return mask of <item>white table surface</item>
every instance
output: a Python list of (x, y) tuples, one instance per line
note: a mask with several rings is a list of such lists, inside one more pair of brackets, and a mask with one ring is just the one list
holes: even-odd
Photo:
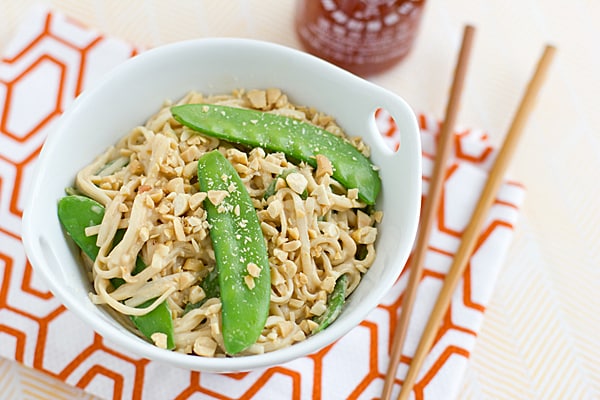
[[(595, 399), (600, 397), (600, 235), (600, 1), (596, 0), (451, 0), (428, 0), (418, 39), (410, 57), (388, 72), (370, 79), (402, 96), (417, 110), (442, 117), (464, 23), (471, 23), (478, 29), (458, 122), (460, 126), (481, 128), (487, 131), (495, 144), (500, 143), (544, 45), (549, 42), (557, 46), (558, 54), (510, 169), (510, 176), (526, 185), (527, 194), (514, 240), (499, 279), (463, 383), (461, 399)], [(149, 47), (189, 38), (216, 36), (251, 37), (300, 48), (293, 28), (294, 0), (181, 0), (175, 1), (145, 0), (58, 0), (52, 1), (0, 0), (0, 53), (32, 4), (40, 3), (51, 5), (88, 25), (136, 44)], [(0, 398), (52, 398), (51, 388), (73, 398), (90, 398), (86, 394), (6, 360), (0, 359), (0, 386), (11, 385), (11, 392), (0, 391)]]

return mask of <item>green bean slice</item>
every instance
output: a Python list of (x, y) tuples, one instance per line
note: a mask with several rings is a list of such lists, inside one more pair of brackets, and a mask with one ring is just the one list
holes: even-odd
[(316, 167), (316, 156), (320, 154), (328, 158), (333, 167), (333, 177), (347, 189), (358, 188), (358, 197), (367, 204), (374, 204), (381, 187), (381, 181), (376, 167), (357, 148), (347, 141), (329, 132), (314, 125), (283, 116), (254, 110), (207, 104), (188, 104), (172, 107), (171, 111), (174, 118), (185, 126), (209, 136), (236, 143), (254, 147), (258, 146), (271, 151), (283, 152), (290, 157)]

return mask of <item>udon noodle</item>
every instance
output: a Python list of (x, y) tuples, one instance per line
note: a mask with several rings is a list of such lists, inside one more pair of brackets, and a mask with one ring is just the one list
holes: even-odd
[[(220, 326), (220, 298), (210, 298), (200, 307), (185, 313), (186, 304), (197, 303), (206, 296), (199, 284), (216, 265), (203, 203), (209, 194), (199, 191), (196, 172), (199, 156), (218, 148), (234, 166), (252, 197), (267, 245), (272, 282), (269, 315), (259, 340), (240, 354), (255, 354), (272, 351), (305, 339), (318, 326), (312, 319), (324, 312), (337, 278), (343, 274), (348, 276), (347, 296), (355, 289), (375, 258), (376, 225), (382, 214), (359, 201), (356, 189), (347, 190), (331, 177), (332, 167), (326, 157), (318, 156), (316, 169), (303, 163), (295, 165), (281, 153), (267, 153), (261, 148), (248, 149), (194, 132), (175, 121), (168, 110), (172, 104), (167, 103), (142, 126), (136, 127), (116, 144), (79, 172), (76, 179), (76, 189), (104, 205), (105, 215), (101, 225), (88, 228), (85, 235), (96, 235), (100, 253), (95, 262), (87, 259), (94, 290), (90, 295), (94, 303), (105, 304), (124, 315), (140, 315), (148, 312), (166, 300), (173, 315), (176, 351), (210, 357), (225, 355)], [(263, 110), (310, 122), (344, 138), (344, 133), (331, 117), (310, 108), (292, 105), (279, 89), (236, 91), (229, 95), (207, 96), (192, 91), (177, 104), (210, 103)], [(138, 254), (148, 267), (136, 275), (132, 274)], [(368, 157), (370, 151), (359, 138), (350, 141)], [(263, 199), (266, 188), (277, 178), (275, 193), (267, 199)], [(118, 229), (126, 229), (122, 240), (113, 248), (113, 240)], [(115, 289), (111, 284), (112, 278), (121, 278), (126, 282)], [(153, 340), (158, 347), (165, 347), (164, 339), (157, 335)], [(156, 298), (148, 308), (135, 307)], [(292, 170), (285, 179), (278, 178), (282, 172)]]

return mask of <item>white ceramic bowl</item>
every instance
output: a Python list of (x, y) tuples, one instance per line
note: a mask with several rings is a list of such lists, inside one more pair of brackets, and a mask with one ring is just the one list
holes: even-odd
[[(270, 43), (240, 39), (199, 39), (160, 47), (137, 56), (112, 71), (102, 82), (80, 96), (64, 114), (43, 147), (37, 165), (29, 200), (24, 213), (23, 239), (27, 254), (35, 270), (45, 281), (52, 293), (89, 326), (110, 341), (143, 357), (186, 369), (217, 372), (243, 371), (278, 364), (312, 353), (338, 339), (362, 321), (379, 303), (401, 273), (414, 241), (420, 212), (421, 156), (419, 135), (415, 116), (404, 100), (392, 93), (308, 54)], [(372, 161), (381, 168), (382, 190), (377, 205), (384, 213), (377, 244), (376, 260), (348, 301), (338, 319), (324, 331), (290, 347), (261, 355), (227, 358), (207, 358), (181, 354), (160, 349), (141, 339), (113, 319), (104, 308), (93, 304), (88, 297), (91, 288), (74, 246), (63, 232), (57, 217), (57, 202), (64, 194), (64, 188), (72, 185), (76, 172), (135, 126), (142, 123), (157, 110), (165, 99), (177, 100), (190, 90), (197, 90), (207, 94), (227, 93), (239, 88), (263, 88), (277, 87), (283, 90), (295, 104), (312, 106), (333, 116), (349, 135), (362, 137), (372, 147)], [(374, 113), (379, 106), (387, 109), (395, 119), (401, 134), (401, 146), (397, 153), (390, 152), (375, 126)]]

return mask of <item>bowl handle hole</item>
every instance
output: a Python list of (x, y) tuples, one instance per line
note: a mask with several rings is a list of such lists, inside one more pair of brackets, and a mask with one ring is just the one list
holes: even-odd
[(399, 129), (399, 126), (391, 113), (387, 109), (380, 107), (374, 111), (373, 116), (374, 123), (384, 142), (388, 149), (395, 153), (400, 149), (401, 143), (401, 133)]

